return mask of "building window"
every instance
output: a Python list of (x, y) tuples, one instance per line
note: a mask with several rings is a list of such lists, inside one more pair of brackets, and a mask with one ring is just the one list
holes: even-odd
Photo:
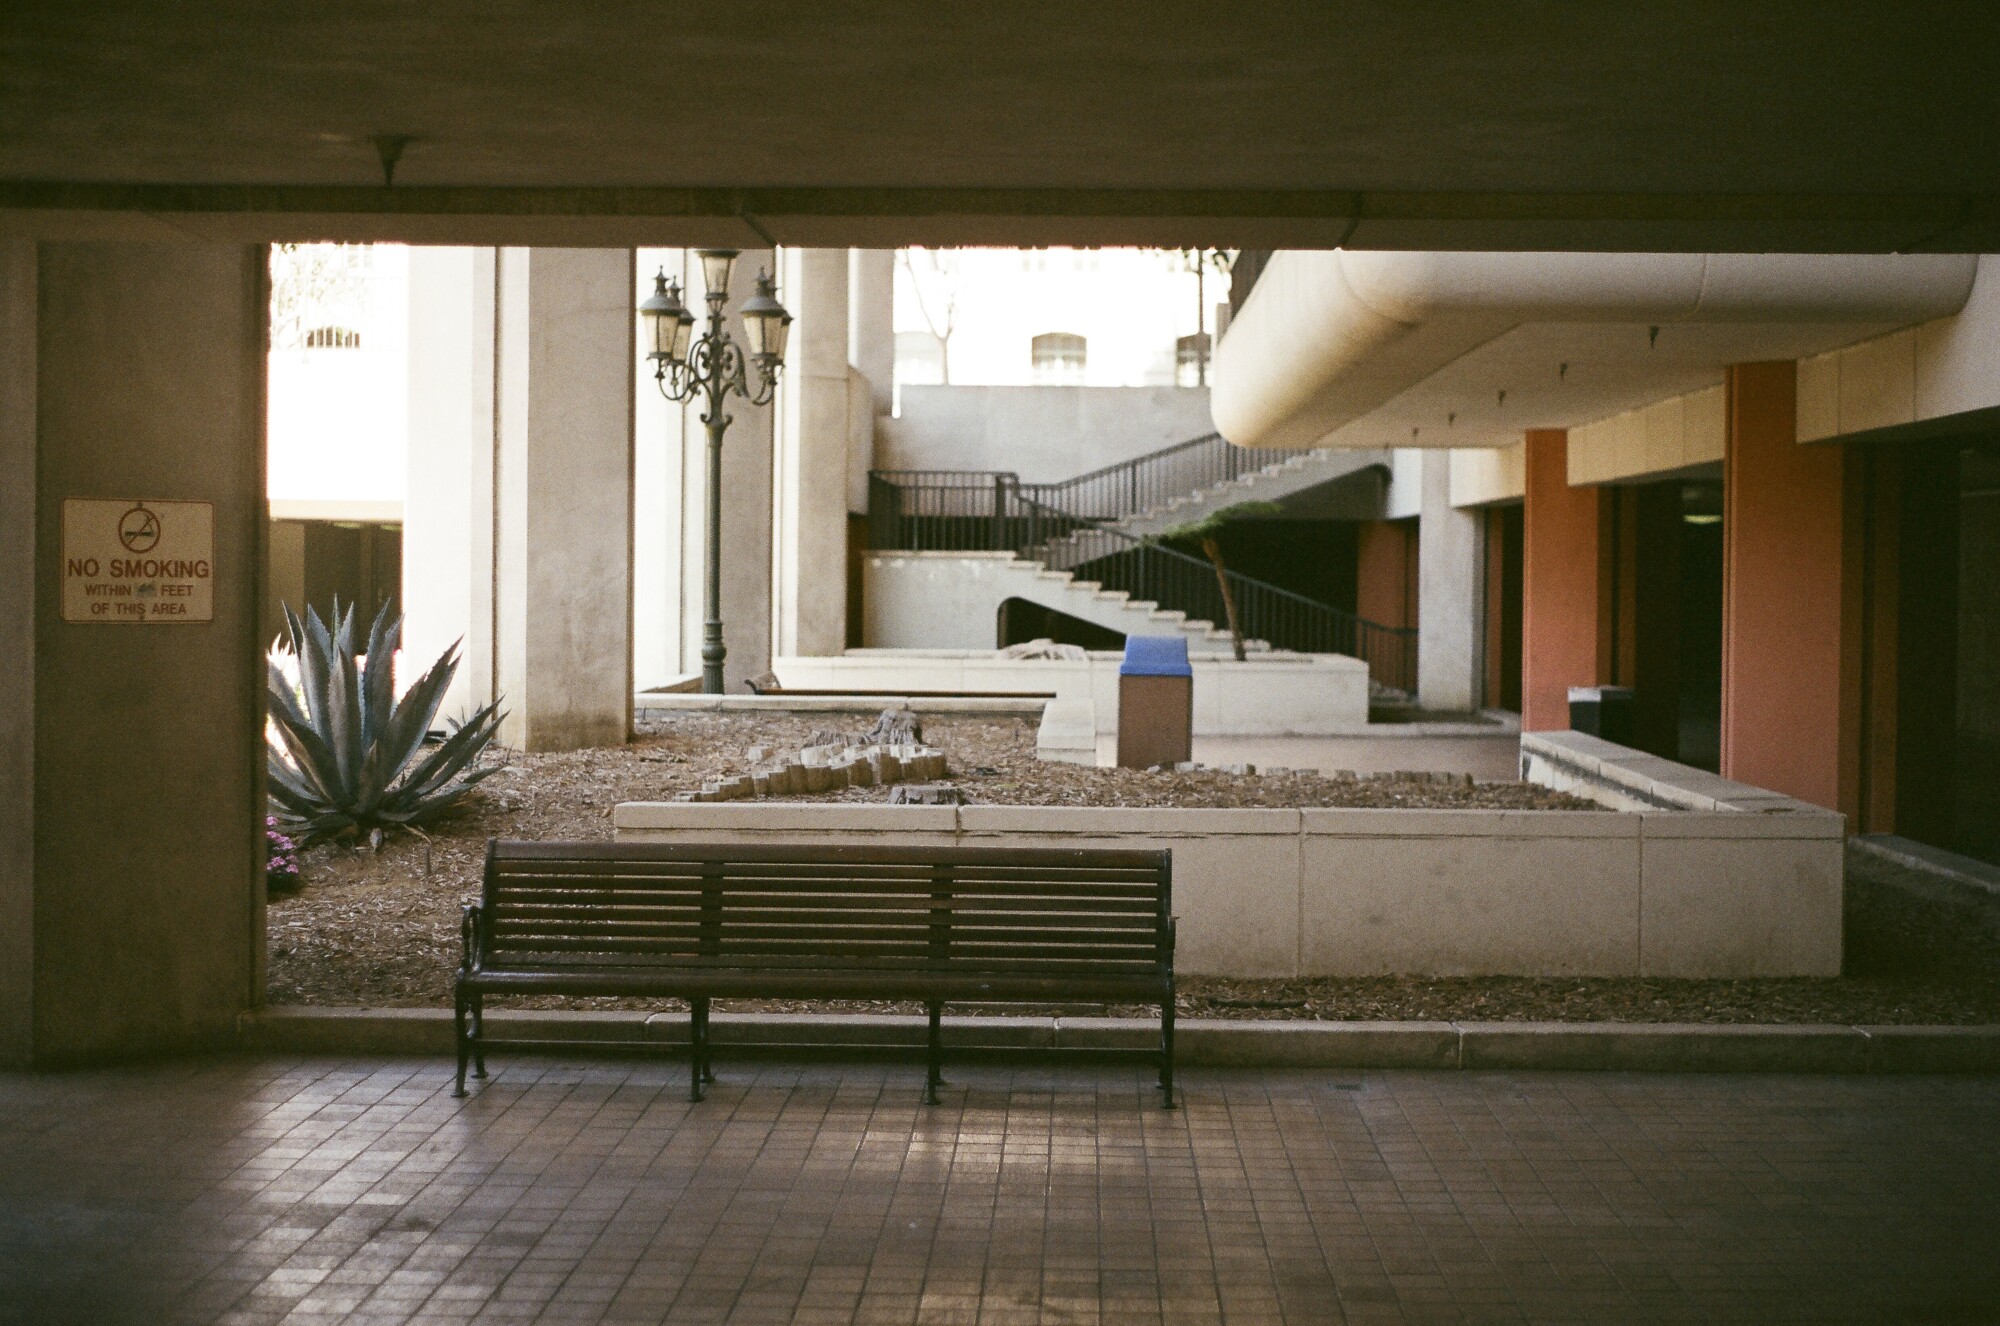
[(303, 343), (306, 349), (360, 349), (361, 340), (359, 332), (353, 329), (331, 326), (323, 326), (310, 329), (305, 334)]
[(1031, 358), (1032, 376), (1035, 383), (1047, 385), (1079, 385), (1083, 383), (1086, 363), (1086, 338), (1072, 333), (1052, 332), (1034, 336), (1031, 340)]

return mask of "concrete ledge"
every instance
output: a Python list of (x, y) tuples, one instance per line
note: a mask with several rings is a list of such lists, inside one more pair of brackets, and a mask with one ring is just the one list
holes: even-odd
[[(1564, 1023), (1336, 1022), (1187, 1019), (1177, 1025), (1177, 1061), (1185, 1067), (1453, 1070), (1831, 1073), (2000, 1073), (2000, 1026), (1883, 1026)], [(454, 1051), (450, 1010), (274, 1007), (242, 1017), (237, 1047), (262, 1053), (448, 1056)], [(717, 1014), (710, 1025), (716, 1046), (746, 1055), (878, 1049), (905, 1052), (923, 1047), (927, 1025), (921, 1016), (870, 1014)], [(508, 1010), (488, 1013), (489, 1045), (543, 1050), (680, 1052), (688, 1037), (686, 1013)], [(1073, 1053), (1144, 1052), (1158, 1044), (1155, 1018), (946, 1016), (943, 1042), (952, 1050)]]
[(1868, 1034), (1855, 1027), (1800, 1025), (1484, 1023), (1460, 1025), (1460, 1067), (1471, 1069), (1553, 1070), (1578, 1069), (1618, 1071), (1847, 1073), (1868, 1071)]
[(2000, 903), (2000, 867), (1892, 834), (1865, 834), (1850, 838), (1848, 846), (1881, 861), (1962, 887), (1964, 899)]
[(1192, 1066), (1342, 1068), (1452, 1069), (1458, 1067), (1460, 1034), (1452, 1024), (1441, 1022), (1326, 1022), (1205, 1019), (1186, 1022), (1177, 1027), (1177, 1061)]
[(1869, 1037), (1869, 1071), (1881, 1073), (2000, 1073), (2000, 1026), (1983, 1026), (1874, 1026), (1859, 1028)]
[(918, 713), (941, 714), (973, 714), (1038, 718), (1047, 702), (1043, 698), (903, 696), (887, 694), (864, 696), (804, 696), (737, 694), (721, 695), (642, 692), (635, 694), (634, 703), (637, 711), (852, 713), (874, 715), (885, 709), (908, 709)]

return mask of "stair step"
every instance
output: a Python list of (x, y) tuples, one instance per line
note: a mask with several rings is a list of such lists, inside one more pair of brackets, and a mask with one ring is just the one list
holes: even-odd
[(1070, 587), (1074, 590), (1094, 595), (1102, 589), (1102, 583), (1096, 581), (1072, 580)]

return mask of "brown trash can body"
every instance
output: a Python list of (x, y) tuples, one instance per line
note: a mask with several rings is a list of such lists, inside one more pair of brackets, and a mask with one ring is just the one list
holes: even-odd
[(1191, 676), (1141, 675), (1121, 675), (1119, 679), (1119, 711), (1117, 762), (1119, 767), (1142, 768), (1191, 760), (1192, 684)]

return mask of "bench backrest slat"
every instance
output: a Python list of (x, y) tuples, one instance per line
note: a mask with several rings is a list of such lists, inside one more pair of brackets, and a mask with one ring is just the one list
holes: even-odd
[(742, 967), (1141, 974), (1170, 969), (1171, 857), (1162, 850), (826, 847), (809, 844), (491, 843), (484, 886), (483, 950), (488, 967)]

